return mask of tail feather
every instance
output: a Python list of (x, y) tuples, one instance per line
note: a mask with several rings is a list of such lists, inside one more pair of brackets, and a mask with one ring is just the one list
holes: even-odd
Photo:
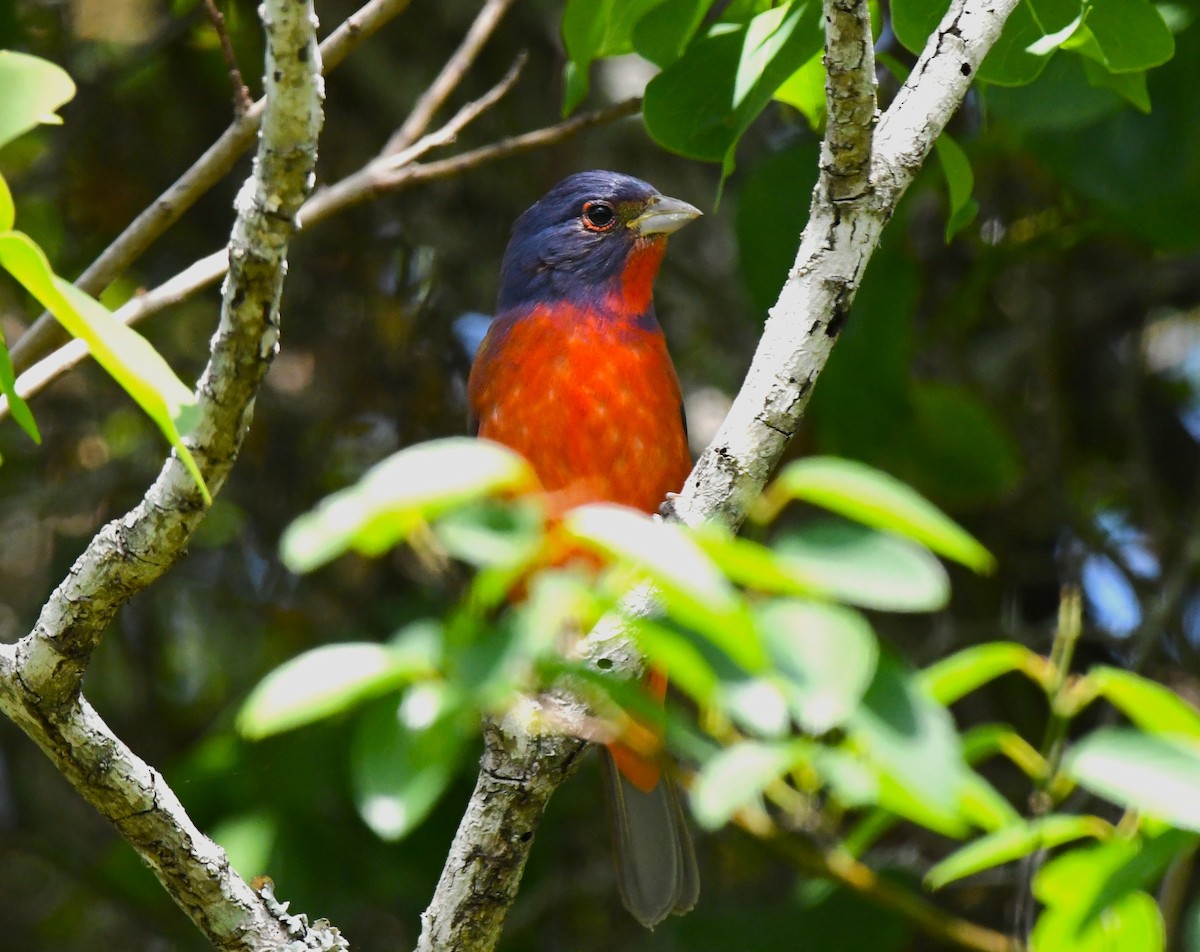
[(698, 900), (699, 880), (693, 845), (674, 781), (664, 773), (650, 791), (642, 790), (618, 769), (607, 750), (604, 757), (605, 783), (613, 831), (618, 886), (625, 908), (645, 927), (653, 928), (671, 914), (683, 914), (692, 909)]

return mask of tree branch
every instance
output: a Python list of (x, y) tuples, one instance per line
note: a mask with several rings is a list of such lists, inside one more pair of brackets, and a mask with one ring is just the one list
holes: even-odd
[[(181, 555), (204, 514), (204, 501), (180, 461), (172, 455), (137, 508), (100, 530), (48, 601), (33, 631), (15, 645), (0, 646), (0, 708), (38, 743), (72, 785), (110, 821), (148, 863), (169, 893), (216, 946), (223, 949), (276, 949), (288, 939), (288, 931), (230, 867), (221, 849), (197, 830), (159, 774), (121, 743), (79, 693), (82, 674), (108, 623), (122, 603), (162, 575)], [(187, 441), (213, 493), (223, 485), (249, 426), (255, 395), (277, 346), (279, 300), (296, 213), (309, 191), (322, 118), (320, 65), (311, 0), (267, 0), (261, 9), (267, 37), (266, 105), (254, 171), (240, 192), (228, 254), (232, 264), (208, 364), (198, 386), (200, 422)]]
[[(731, 526), (739, 526), (798, 427), (815, 382), (827, 360), (884, 227), (947, 122), (963, 100), (975, 72), (1018, 0), (955, 0), (872, 137), (875, 109), (873, 61), (867, 4), (853, 0), (826, 0), (827, 125), (821, 169), (794, 266), (769, 317), (746, 379), (721, 430), (702, 455), (680, 495), (672, 501), (673, 516), (693, 526), (714, 519)], [(477, 821), (461, 825), (424, 922), (419, 950), (429, 949), (433, 927), (449, 922), (436, 933), (439, 947), (474, 952), (489, 951), (516, 890), (523, 863), (491, 863), (486, 850), (475, 849), (471, 837), (510, 810), (509, 801), (526, 796), (522, 783), (487, 789), (484, 773), (500, 770), (507, 776), (563, 777), (578, 754), (543, 740), (545, 754), (532, 768), (522, 761), (519, 771), (488, 764), (466, 813)], [(603, 657), (606, 672), (634, 676), (643, 663), (615, 622), (591, 634), (584, 649), (592, 660)], [(532, 745), (523, 728), (506, 723), (502, 749), (525, 751)], [(482, 902), (492, 903), (489, 919), (498, 928), (481, 935), (467, 927)], [(629, 607), (634, 613), (647, 611), (653, 595), (644, 592)], [(498, 881), (504, 885), (481, 895), (471, 884)], [(472, 903), (472, 917), (459, 912), (465, 896)], [(475, 857), (468, 869), (454, 858)], [(928, 920), (913, 919), (927, 929)]]
[(459, 86), (485, 44), (515, 0), (487, 0), (456, 51), (444, 65), (436, 78), (417, 101), (402, 126), (391, 138), (382, 151), (383, 156), (404, 151), (421, 137), (428, 128), (434, 116), (455, 89)]
[[(129, 225), (75, 281), (76, 286), (96, 296), (128, 268), (205, 193), (223, 179), (253, 143), (263, 118), (265, 97), (250, 105), (200, 158)], [(407, 7), (412, 0), (369, 0), (330, 35), (319, 47), (326, 74), (338, 66), (349, 53)], [(12, 344), (10, 354), (15, 372), (20, 373), (69, 338), (51, 315), (44, 313)]]

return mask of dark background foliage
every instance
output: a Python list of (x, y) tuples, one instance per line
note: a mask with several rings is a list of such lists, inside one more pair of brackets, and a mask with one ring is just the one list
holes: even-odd
[[(980, 214), (947, 245), (945, 184), (931, 163), (889, 227), (794, 449), (861, 457), (911, 482), (969, 526), (999, 558), (1000, 572), (983, 580), (956, 573), (953, 605), (938, 617), (877, 618), (879, 629), (919, 664), (977, 641), (1009, 637), (1045, 651), (1062, 583), (1082, 580), (1089, 610), (1083, 656), (1137, 665), (1195, 700), (1200, 633), (1198, 460), (1200, 369), (1200, 29), (1180, 31), (1175, 59), (1149, 75), (1153, 113), (1144, 116), (1087, 83), (1077, 62), (1058, 57), (1032, 87), (974, 91), (951, 130), (973, 161)], [(310, 646), (353, 638), (377, 640), (453, 598), (401, 553), (377, 564), (349, 557), (303, 580), (288, 575), (274, 553), (290, 519), (397, 447), (463, 430), (466, 352), (455, 330), (464, 313), (490, 310), (500, 256), (512, 218), (561, 176), (588, 166), (625, 170), (711, 209), (717, 169), (665, 154), (632, 119), (562, 145), (363, 205), (299, 236), (283, 304), (283, 349), (268, 378), (242, 459), (183, 563), (123, 611), (88, 673), (86, 693), (122, 739), (165, 774), (197, 822), (227, 847), (243, 875), (268, 873), (297, 909), (331, 918), (360, 949), (411, 947), (473, 777), (464, 772), (426, 824), (400, 843), (381, 843), (356, 815), (346, 769), (351, 725), (335, 721), (250, 746), (231, 731), (238, 703), (267, 670)], [(0, 8), (0, 46), (40, 54), (66, 67), (80, 85), (61, 126), (30, 134), (0, 154), (23, 224), (64, 274), (74, 275), (222, 131), (231, 117), (230, 84), (211, 25), (198, 5), (82, 0), (70, 5), (21, 2)], [(647, 935), (622, 912), (613, 887), (598, 772), (591, 764), (553, 800), (503, 944), (507, 949), (795, 949), (915, 949), (931, 947), (902, 921), (842, 890), (800, 878), (770, 847), (730, 830), (700, 841), (705, 892), (698, 911)], [(721, 418), (792, 258), (816, 172), (816, 138), (796, 113), (773, 106), (745, 139), (719, 209), (672, 241), (657, 302), (680, 371), (698, 450)], [(133, 855), (13, 726), (0, 723), (0, 914), (8, 947), (33, 950), (204, 948), (205, 944)], [(36, 448), (10, 422), (0, 428), (0, 639), (16, 640), (96, 529), (135, 502), (159, 467), (164, 448), (152, 425), (96, 367), (82, 367), (33, 403), (45, 442)], [(327, 183), (353, 171), (377, 152), (470, 25), (476, 3), (418, 1), (330, 79), (318, 177)], [(525, 48), (531, 59), (518, 88), (462, 138), (466, 147), (556, 121), (562, 98), (561, 7), (546, 0), (516, 5), (455, 99), (482, 94)], [(153, 285), (225, 242), (242, 164), (124, 277), (114, 295)], [(186, 380), (202, 368), (218, 302), (211, 290), (143, 328)], [(1005, 718), (1038, 739), (1044, 703), (1022, 682), (1007, 678), (959, 712), (961, 724)], [(872, 854), (873, 866), (903, 870), (945, 853), (946, 843), (902, 827)], [(262, 52), (253, 3), (223, 4), (240, 63), (254, 87)], [(598, 65), (593, 103), (640, 91), (637, 63)], [(1005, 929), (1012, 910), (960, 888), (945, 897), (958, 911)], [(0, 309), (10, 341), (36, 312), (11, 283), (0, 283)], [(319, 3), (326, 31), (355, 9), (350, 2)]]

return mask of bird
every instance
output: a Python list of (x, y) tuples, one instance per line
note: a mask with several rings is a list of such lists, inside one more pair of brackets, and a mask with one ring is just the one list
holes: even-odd
[[(593, 170), (567, 176), (516, 219), (501, 264), (496, 317), (477, 351), (468, 380), (468, 423), (473, 434), (506, 445), (527, 458), (546, 493), (552, 516), (584, 503), (608, 501), (654, 514), (668, 495), (679, 491), (692, 468), (681, 389), (653, 303), (653, 287), (671, 234), (702, 214), (694, 205), (662, 194), (644, 180), (616, 172)], [(658, 756), (616, 741), (605, 748), (605, 784), (614, 839), (616, 879), (624, 907), (647, 928), (693, 908), (699, 896), (699, 878), (693, 845), (675, 782)], [(664, 674), (652, 668), (645, 688), (661, 704), (667, 687)]]

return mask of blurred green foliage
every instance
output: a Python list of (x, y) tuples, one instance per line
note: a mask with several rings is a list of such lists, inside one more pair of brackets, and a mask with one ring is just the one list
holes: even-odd
[[(860, 460), (912, 485), (967, 527), (997, 559), (993, 576), (946, 570), (919, 545), (790, 506), (744, 538), (679, 540), (723, 578), (738, 642), (703, 624), (708, 588), (677, 580), (676, 621), (643, 627), (641, 644), (671, 667), (683, 692), (724, 716), (711, 736), (672, 716), (668, 736), (702, 766), (693, 796), (709, 826), (766, 795), (779, 817), (799, 791), (833, 823), (832, 839), (914, 894), (929, 869), (981, 868), (1059, 842), (1045, 865), (993, 865), (981, 879), (950, 882), (933, 898), (954, 913), (1007, 932), (1013, 898), (1028, 885), (1044, 908), (1033, 935), (1041, 948), (1199, 946), (1191, 816), (1200, 624), (1197, 559), (1200, 367), (1200, 40), (1194, 3), (1040, 1), (1021, 5), (942, 145), (889, 224), (793, 451)], [(569, 106), (647, 91), (646, 121), (596, 130), (574, 142), (380, 200), (300, 235), (283, 303), (283, 339), (240, 463), (184, 562), (124, 610), (88, 672), (87, 694), (119, 735), (164, 773), (198, 823), (222, 842), (243, 874), (269, 873), (294, 907), (333, 919), (359, 948), (410, 947), (471, 784), (475, 712), (545, 674), (554, 621), (604, 610), (618, 594), (554, 574), (487, 641), (440, 554), (484, 553), (483, 604), (504, 588), (495, 564), (525, 558), (542, 532), (537, 514), (481, 502), (437, 516), (433, 537), (373, 561), (351, 554), (297, 580), (275, 554), (285, 526), (399, 448), (462, 431), (465, 353), (453, 329), (462, 313), (489, 309), (508, 224), (562, 174), (589, 166), (628, 170), (703, 205), (728, 173), (721, 209), (673, 240), (657, 295), (699, 446), (740, 381), (764, 318), (790, 268), (817, 170), (816, 13), (801, 2), (533, 2), (515, 7), (454, 100), (480, 95), (525, 47), (532, 58), (518, 91), (461, 136), (466, 147), (548, 123)], [(109, 0), (98, 32), (87, 3), (0, 5), (0, 45), (60, 63), (79, 85), (60, 128), (29, 131), (0, 152), (18, 223), (64, 276), (76, 274), (225, 128), (230, 118), (228, 72), (200, 3), (161, 8)], [(705, 894), (698, 910), (647, 935), (618, 909), (596, 779), (588, 767), (552, 801), (503, 942), (506, 949), (636, 950), (761, 948), (928, 949), (934, 942), (901, 916), (796, 867), (786, 854), (727, 826), (700, 839)], [(13, 727), (0, 725), (0, 906), (7, 945), (32, 950), (203, 948), (204, 944), (135, 858)], [(43, 446), (7, 422), (0, 430), (0, 638), (16, 640), (95, 530), (137, 500), (162, 462), (154, 429), (94, 367), (82, 367), (33, 402)], [(460, 40), (478, 4), (419, 2), (330, 77), (319, 179), (333, 182), (371, 159)], [(225, 242), (241, 168), (197, 205), (112, 291), (118, 298), (159, 282)], [(287, 662), (319, 669), (325, 694), (276, 709), (277, 727), (309, 724), (251, 742), (235, 729), (254, 687)], [(144, 333), (186, 380), (202, 367), (218, 304), (210, 292), (155, 320)], [(877, 23), (883, 105), (941, 13), (936, 3), (885, 5)], [(1082, 586), (1084, 611), (1072, 675), (1049, 660), (1062, 584)], [(252, 2), (223, 3), (237, 57), (253, 89), (262, 51)], [(723, 134), (704, 133), (703, 166), (679, 102), (706, 90), (718, 94)], [(9, 282), (0, 284), (0, 329), (11, 342), (38, 309)], [(699, 55), (743, 65), (747, 71), (690, 74)], [(583, 523), (577, 536), (612, 554), (623, 546)], [(355, 8), (333, 0), (319, 6), (327, 30)], [(1029, 795), (1055, 812), (1020, 823)], [(760, 646), (769, 669), (727, 659)], [(663, 70), (651, 82), (640, 61), (610, 58), (635, 51)], [(866, 612), (813, 597), (823, 591)]]

